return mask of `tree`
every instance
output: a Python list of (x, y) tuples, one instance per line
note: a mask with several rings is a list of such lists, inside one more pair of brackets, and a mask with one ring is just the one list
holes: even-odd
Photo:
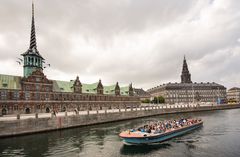
[(157, 104), (165, 103), (165, 101), (164, 97), (160, 96), (158, 97), (154, 97), (154, 100), (153, 98), (152, 103)]
[(165, 98), (161, 96), (159, 96), (158, 99), (160, 104), (165, 103)]
[(196, 92), (195, 96), (196, 94), (195, 98), (198, 103), (201, 99), (201, 97), (199, 93), (199, 92)]

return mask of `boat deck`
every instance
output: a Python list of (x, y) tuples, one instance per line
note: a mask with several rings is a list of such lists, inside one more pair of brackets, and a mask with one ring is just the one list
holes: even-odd
[(121, 138), (144, 138), (148, 137), (148, 138), (150, 137), (163, 136), (168, 134), (171, 133), (180, 131), (193, 126), (199, 125), (203, 123), (202, 121), (195, 123), (191, 125), (187, 125), (179, 128), (174, 128), (176, 129), (173, 128), (169, 129), (162, 133), (150, 133), (138, 131), (131, 132), (130, 130), (121, 132), (119, 135)]

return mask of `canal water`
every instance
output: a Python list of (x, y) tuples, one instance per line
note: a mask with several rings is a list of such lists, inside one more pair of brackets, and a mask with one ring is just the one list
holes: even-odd
[[(166, 157), (240, 157), (240, 109), (235, 109), (231, 110), (212, 111), (192, 113), (165, 115), (152, 117), (99, 125), (51, 132), (4, 139), (0, 139), (0, 157), (9, 156), (29, 156), (33, 157), (37, 156), (54, 157), (72, 157), (76, 156), (87, 157), (126, 157), (131, 156), (142, 157), (140, 156), (155, 157), (163, 156)], [(137, 146), (127, 146), (122, 143), (118, 136), (121, 131), (129, 128), (133, 128), (144, 124), (150, 121), (155, 120), (176, 119), (183, 117), (193, 117), (202, 118), (204, 122), (204, 126), (190, 133), (165, 142), (160, 144)]]

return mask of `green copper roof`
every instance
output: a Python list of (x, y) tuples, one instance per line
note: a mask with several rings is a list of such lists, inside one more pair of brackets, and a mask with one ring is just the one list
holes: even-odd
[(97, 93), (97, 88), (98, 82), (91, 84), (82, 84), (82, 93)]
[[(0, 89), (21, 89), (21, 78), (23, 77), (17, 76), (6, 75), (0, 74), (0, 75)], [(58, 92), (73, 92), (73, 87), (74, 81), (68, 81), (52, 80), (53, 82), (53, 91)], [(90, 84), (82, 84), (82, 93), (93, 93), (91, 94), (97, 93), (97, 88), (98, 82)], [(104, 86), (104, 94), (114, 95), (115, 93), (115, 83), (114, 85)], [(129, 87), (127, 86), (120, 88), (121, 95), (128, 95), (128, 93)]]
[[(74, 81), (65, 81), (53, 80), (53, 90), (57, 92), (73, 92), (73, 88)], [(97, 88), (98, 82), (91, 84), (82, 84), (82, 93), (93, 93), (91, 94), (97, 93)], [(104, 94), (108, 94), (113, 95), (115, 94), (115, 85), (110, 85), (108, 86), (104, 86)], [(128, 95), (128, 92), (129, 88), (127, 85), (126, 87), (120, 87), (121, 95)]]
[(128, 90), (129, 92), (129, 87), (127, 86), (123, 87), (121, 87), (120, 90), (121, 95), (128, 95), (129, 94)]
[(53, 91), (60, 92), (73, 92), (72, 85), (73, 87), (73, 81), (69, 82), (65, 81), (53, 80)]
[[(72, 89), (74, 82), (75, 81), (65, 81), (53, 80), (53, 90), (57, 92), (73, 92), (73, 87)], [(89, 84), (82, 84), (82, 92), (85, 93), (94, 93), (98, 92), (96, 91), (98, 83), (97, 81), (97, 83)]]
[(115, 94), (115, 85), (111, 85), (109, 86), (104, 86), (104, 94)]
[(21, 89), (21, 77), (19, 76), (6, 75), (0, 74), (0, 89)]

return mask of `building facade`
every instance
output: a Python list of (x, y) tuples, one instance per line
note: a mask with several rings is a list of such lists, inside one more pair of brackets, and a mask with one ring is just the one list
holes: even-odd
[(165, 102), (168, 103), (172, 104), (177, 103), (188, 103), (205, 102), (209, 102), (213, 103), (220, 102), (220, 100), (222, 100), (226, 99), (226, 88), (223, 86), (214, 82), (213, 83), (209, 83), (209, 82), (205, 83), (201, 82), (202, 83), (195, 83), (197, 82), (192, 83), (191, 76), (190, 71), (189, 73), (187, 62), (185, 56), (184, 57), (182, 70), (181, 79), (181, 83), (172, 83), (170, 82), (147, 90), (151, 95), (153, 97), (162, 96), (165, 98)]
[(145, 99), (150, 100), (151, 99), (151, 95), (147, 92), (141, 88), (134, 88), (135, 95), (136, 94), (140, 99), (142, 101), (147, 100)]
[(32, 3), (32, 21), (31, 28), (30, 45), (27, 51), (22, 54), (23, 58), (22, 60), (23, 64), (23, 77), (0, 74), (0, 115), (20, 113), (50, 112), (51, 110), (64, 111), (72, 111), (76, 109), (81, 110), (103, 109), (112, 108), (123, 108), (127, 106), (136, 106), (140, 105), (140, 98), (135, 95), (132, 85), (124, 87), (120, 87), (118, 83), (110, 86), (103, 86), (101, 80), (92, 84), (82, 84), (77, 76), (75, 80), (69, 81), (49, 80), (44, 74), (43, 69), (44, 59), (39, 52), (37, 48), (35, 29), (34, 6)]
[(227, 91), (227, 99), (229, 103), (240, 103), (240, 88), (236, 87), (234, 87), (230, 89)]

